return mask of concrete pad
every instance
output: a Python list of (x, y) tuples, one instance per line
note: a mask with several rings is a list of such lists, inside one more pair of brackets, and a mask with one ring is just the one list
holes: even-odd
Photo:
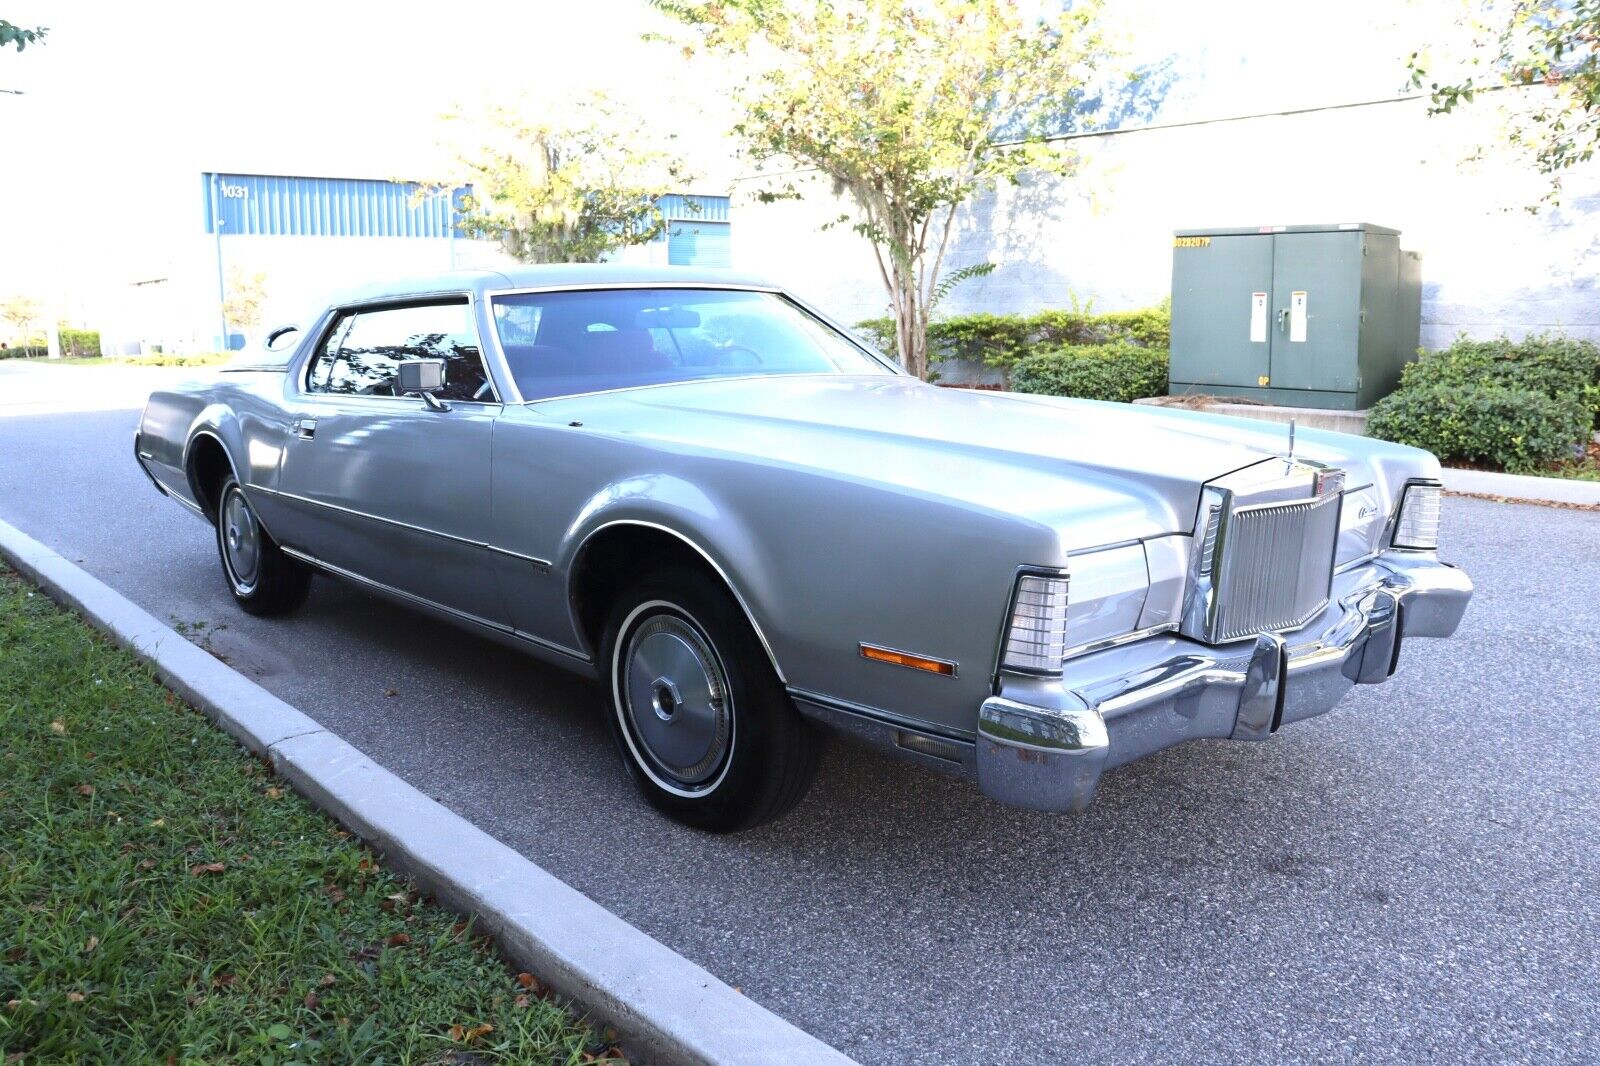
[[(1203, 404), (1199, 409), (1207, 413), (1245, 418), (1287, 425), (1292, 419), (1300, 428), (1306, 428), (1364, 435), (1368, 410), (1335, 410), (1316, 408), (1290, 407), (1217, 401)], [(1134, 400), (1133, 403), (1154, 406), (1172, 406), (1170, 397), (1152, 397)]]

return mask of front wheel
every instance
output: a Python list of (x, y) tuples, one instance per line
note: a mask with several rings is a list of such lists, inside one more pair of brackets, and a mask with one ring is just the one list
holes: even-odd
[(218, 501), (215, 521), (218, 549), (223, 571), (235, 600), (241, 608), (252, 615), (267, 616), (285, 613), (299, 606), (308, 594), (311, 577), (310, 569), (283, 552), (263, 528), (236, 478), (230, 473), (225, 479), (217, 496)]
[(757, 637), (733, 597), (711, 577), (687, 569), (671, 569), (639, 581), (613, 604), (602, 644), (603, 677), (608, 701), (607, 719), (630, 774), (651, 805), (684, 824), (712, 832), (729, 832), (750, 828), (783, 815), (805, 796), (820, 754), (820, 737), (795, 709)]

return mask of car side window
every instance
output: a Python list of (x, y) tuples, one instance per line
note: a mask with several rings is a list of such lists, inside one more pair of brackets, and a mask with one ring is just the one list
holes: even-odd
[(306, 387), (308, 392), (365, 396), (394, 396), (399, 363), (416, 359), (443, 359), (446, 365), (445, 388), (437, 394), (442, 400), (493, 402), (496, 398), (484, 366), (468, 302), (459, 301), (360, 309), (340, 315), (309, 366)]

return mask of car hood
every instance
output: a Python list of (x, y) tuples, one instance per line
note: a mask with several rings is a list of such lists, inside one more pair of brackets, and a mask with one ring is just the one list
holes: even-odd
[[(578, 409), (590, 429), (656, 438), (682, 447), (734, 452), (753, 461), (809, 468), (1047, 522), (1062, 530), (1069, 549), (1192, 530), (1201, 487), (1207, 481), (1288, 450), (1288, 427), (1146, 406), (936, 387), (901, 376), (794, 376), (701, 381), (539, 404), (550, 414)], [(1365, 463), (1349, 446), (1371, 442), (1338, 434), (1300, 431), (1296, 454), (1346, 468), (1357, 483), (1366, 483)]]

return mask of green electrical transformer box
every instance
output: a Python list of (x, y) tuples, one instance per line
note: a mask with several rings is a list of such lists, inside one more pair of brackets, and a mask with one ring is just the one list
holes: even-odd
[(1404, 365), (1417, 356), (1421, 311), (1420, 255), (1400, 249), (1398, 231), (1364, 223), (1180, 230), (1175, 234), (1173, 254), (1170, 393), (1244, 397), (1278, 405), (1339, 409), (1364, 409), (1394, 389)]

